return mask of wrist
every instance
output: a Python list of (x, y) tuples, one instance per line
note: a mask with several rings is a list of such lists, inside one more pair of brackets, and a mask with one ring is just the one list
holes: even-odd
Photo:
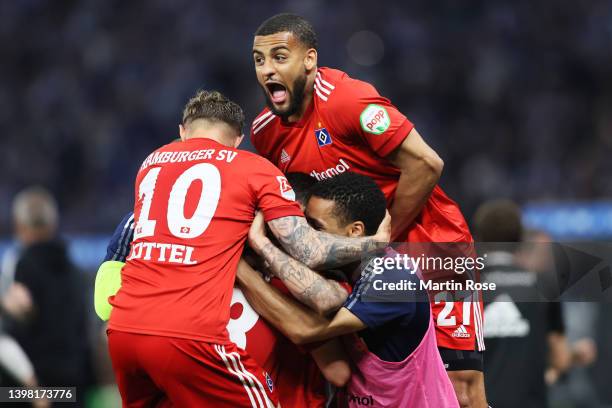
[(253, 249), (257, 254), (261, 256), (264, 248), (269, 244), (271, 244), (271, 242), (266, 236), (262, 236), (262, 237), (252, 240), (251, 245)]

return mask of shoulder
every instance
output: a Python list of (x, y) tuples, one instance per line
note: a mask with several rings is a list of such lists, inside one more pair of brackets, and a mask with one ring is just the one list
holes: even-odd
[(262, 135), (267, 134), (269, 130), (273, 128), (272, 124), (277, 117), (270, 109), (266, 108), (253, 120), (250, 130), (250, 135), (252, 144), (257, 148), (261, 145), (263, 139)]
[(315, 94), (322, 102), (326, 102), (330, 106), (342, 106), (346, 107), (346, 104), (356, 102), (361, 98), (365, 97), (378, 96), (376, 89), (369, 83), (351, 77), (344, 72), (336, 69), (323, 67), (318, 69), (315, 80)]
[(239, 153), (238, 156), (243, 164), (249, 166), (249, 174), (256, 173), (262, 174), (260, 173), (280, 174), (280, 171), (274, 164), (264, 157), (256, 153), (245, 150), (239, 149), (234, 150)]

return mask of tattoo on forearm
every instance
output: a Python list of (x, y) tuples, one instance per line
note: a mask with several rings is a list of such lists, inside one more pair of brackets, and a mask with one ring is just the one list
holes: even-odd
[(333, 311), (341, 306), (347, 296), (346, 292), (340, 285), (335, 282), (329, 281), (310, 269), (305, 265), (290, 256), (269, 242), (262, 250), (262, 256), (270, 265), (273, 273), (284, 282), (287, 287), (297, 299), (313, 309), (325, 312)]
[(292, 256), (311, 267), (324, 268), (330, 268), (343, 265), (360, 259), (361, 256), (368, 252), (384, 246), (384, 244), (367, 237), (361, 238), (351, 238), (338, 236), (314, 230), (307, 223), (303, 217), (295, 217), (291, 216), (272, 220), (270, 224), (282, 245)]

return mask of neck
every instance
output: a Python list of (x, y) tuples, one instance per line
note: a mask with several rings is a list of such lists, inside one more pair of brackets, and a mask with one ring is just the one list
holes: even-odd
[(28, 246), (38, 242), (43, 242), (52, 240), (54, 236), (54, 231), (51, 229), (35, 229), (25, 228), (17, 231), (17, 238), (23, 246)]
[(196, 128), (189, 131), (184, 140), (197, 139), (210, 139), (215, 141), (225, 146), (234, 147), (233, 140), (227, 136), (225, 132), (219, 129), (211, 128)]
[(304, 96), (301, 103), (300, 108), (296, 113), (292, 115), (287, 118), (287, 122), (293, 123), (301, 120), (309, 106), (312, 101), (313, 96), (315, 79), (317, 70), (315, 68), (308, 76), (306, 82), (304, 90)]

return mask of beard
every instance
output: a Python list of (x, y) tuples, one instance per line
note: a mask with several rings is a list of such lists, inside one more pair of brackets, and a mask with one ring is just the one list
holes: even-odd
[(307, 78), (306, 74), (303, 75), (295, 79), (292, 87), (293, 91), (291, 93), (287, 87), (287, 91), (290, 94), (289, 105), (286, 109), (282, 110), (276, 109), (272, 101), (266, 88), (262, 87), (266, 101), (267, 107), (276, 115), (285, 121), (291, 116), (299, 112), (304, 99), (305, 89)]

